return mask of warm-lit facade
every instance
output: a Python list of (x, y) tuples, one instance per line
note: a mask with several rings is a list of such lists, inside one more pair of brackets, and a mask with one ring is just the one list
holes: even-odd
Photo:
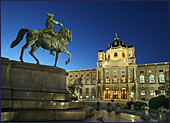
[(124, 42), (119, 40), (116, 34), (113, 43), (109, 44), (106, 53), (102, 50), (99, 51), (98, 54), (97, 68), (93, 69), (89, 69), (79, 70), (68, 71), (69, 73), (67, 80), (67, 85), (69, 85), (77, 82), (78, 78), (81, 78), (81, 82), (83, 86), (79, 91), (79, 99), (97, 99), (108, 100), (112, 99), (119, 100), (148, 100), (151, 98), (160, 94), (166, 95), (166, 88), (169, 83), (169, 62), (157, 63), (137, 65), (136, 63), (135, 50), (134, 46), (127, 46)]

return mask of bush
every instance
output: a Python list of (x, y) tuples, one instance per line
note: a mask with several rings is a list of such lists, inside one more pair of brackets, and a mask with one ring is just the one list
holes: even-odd
[(149, 107), (153, 109), (157, 109), (156, 110), (162, 106), (163, 106), (168, 109), (169, 109), (169, 99), (161, 96), (159, 97), (154, 97), (149, 100)]
[(128, 101), (130, 102), (127, 102), (127, 104), (130, 110), (131, 107), (131, 104), (135, 104), (134, 105), (136, 104), (132, 101)]
[(160, 95), (157, 97), (161, 97), (166, 98), (165, 95)]
[(140, 111), (142, 109), (140, 107), (136, 106), (135, 105), (135, 109)]
[(145, 105), (148, 106), (147, 104), (143, 102), (138, 101), (136, 102), (135, 103), (135, 107), (137, 107), (141, 109), (141, 106)]

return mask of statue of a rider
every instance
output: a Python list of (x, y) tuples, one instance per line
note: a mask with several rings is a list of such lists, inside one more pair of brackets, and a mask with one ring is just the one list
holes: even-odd
[[(46, 28), (44, 28), (43, 32), (47, 33), (51, 35), (53, 37), (57, 35), (58, 34), (54, 32), (54, 24), (56, 24), (62, 26), (63, 26), (63, 24), (55, 20), (53, 20), (54, 14), (50, 13), (47, 13), (48, 19), (47, 17), (46, 24)], [(54, 55), (52, 51), (53, 50), (50, 50), (50, 54), (53, 55)]]

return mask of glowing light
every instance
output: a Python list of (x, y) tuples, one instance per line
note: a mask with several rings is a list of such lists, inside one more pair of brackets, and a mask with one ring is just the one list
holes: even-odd
[(131, 92), (130, 98), (131, 97), (133, 97), (134, 93), (135, 92)]
[(64, 103), (64, 102), (62, 102), (61, 104), (63, 107)]
[(133, 118), (131, 122), (135, 122), (135, 120)]

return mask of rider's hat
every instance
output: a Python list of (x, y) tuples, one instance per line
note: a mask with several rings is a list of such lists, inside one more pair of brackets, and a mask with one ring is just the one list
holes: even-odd
[(52, 17), (55, 15), (51, 13), (47, 13), (47, 16)]

